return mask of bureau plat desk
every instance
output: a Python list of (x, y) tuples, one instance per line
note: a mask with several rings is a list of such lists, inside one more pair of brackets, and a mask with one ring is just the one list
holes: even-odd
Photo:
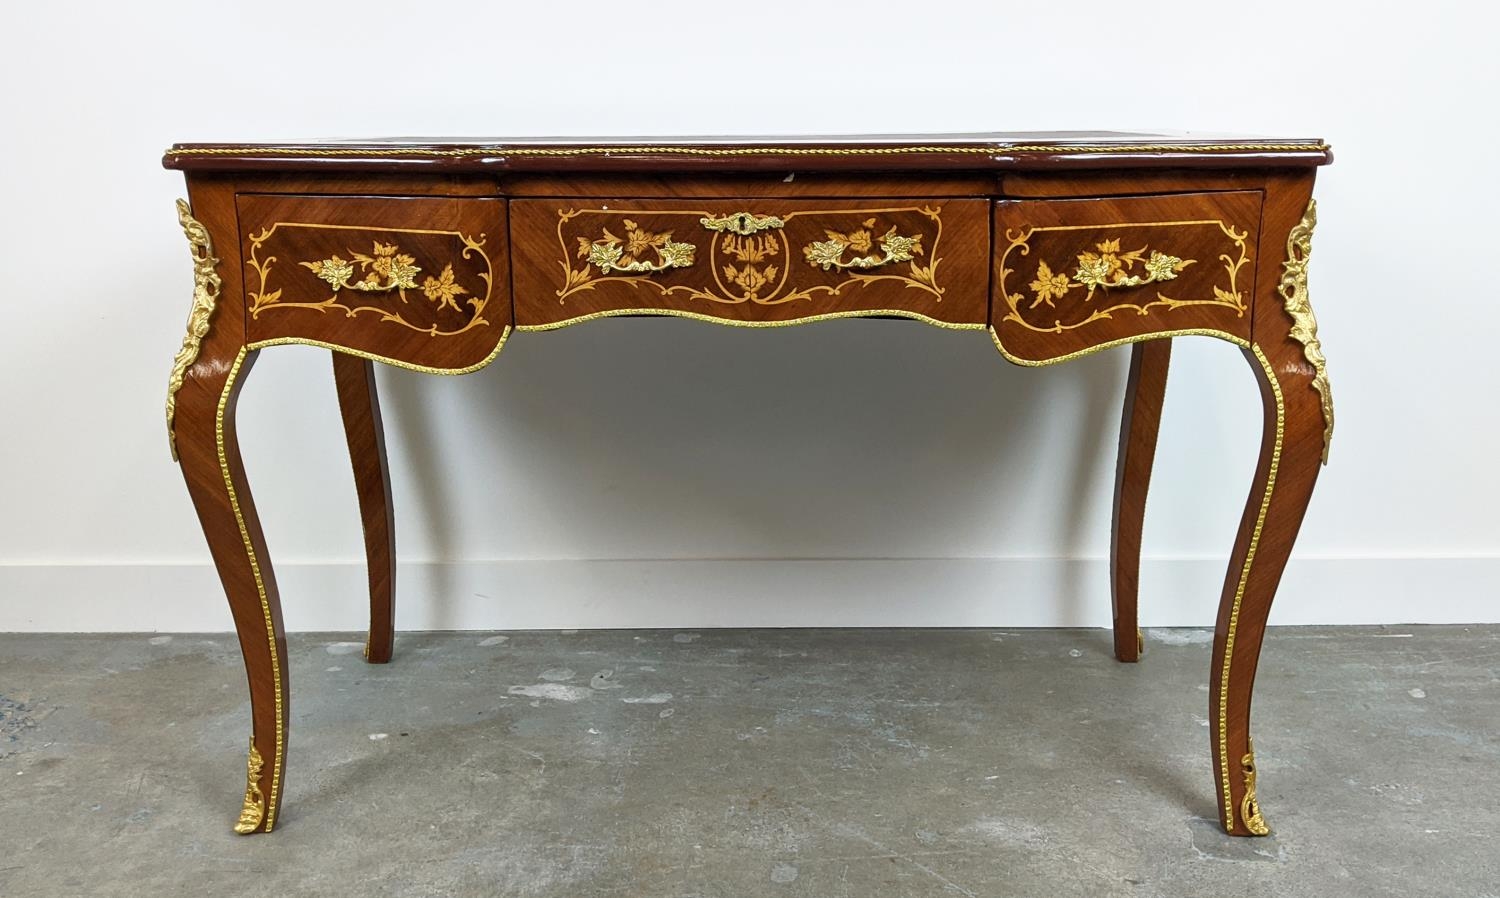
[(1249, 728), (1251, 693), (1267, 615), (1331, 438), (1334, 409), (1307, 288), (1315, 169), (1332, 158), (1321, 140), (1191, 139), (1176, 135), (1072, 132), (859, 138), (415, 141), (258, 145), (182, 144), (168, 150), (163, 164), (186, 173), (189, 198), (177, 210), (193, 255), (195, 286), (187, 333), (169, 376), (167, 428), (231, 606), (249, 680), (253, 723), (239, 833), (272, 831), (287, 771), (288, 669), (279, 595), (237, 444), (234, 406), (244, 379), (262, 348), (307, 343), (329, 349), (363, 518), (371, 600), (367, 660), (386, 663), (392, 652), (394, 560), (390, 489), (372, 361), (438, 374), (463, 374), (489, 365), (514, 331), (543, 332), (608, 316), (665, 315), (746, 327), (772, 327), (859, 316), (908, 319), (943, 328), (987, 332), (1004, 359), (1027, 367), (1048, 365), (1133, 343), (1118, 458), (1112, 544), (1114, 647), (1120, 661), (1136, 661), (1142, 648), (1136, 606), (1141, 530), (1173, 337), (1208, 336), (1239, 347), (1261, 389), (1265, 417), (1259, 459), (1222, 592), (1212, 653), (1209, 716), (1216, 802), (1223, 827), (1232, 835), (1265, 835)]

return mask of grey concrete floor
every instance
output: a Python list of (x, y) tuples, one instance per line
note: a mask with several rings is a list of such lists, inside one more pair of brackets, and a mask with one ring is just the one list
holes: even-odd
[(1263, 655), (1255, 718), (1262, 804), (1274, 836), (1231, 840), (1217, 829), (1206, 717), (1209, 633), (1195, 630), (1151, 630), (1141, 665), (1116, 664), (1102, 630), (635, 631), (402, 634), (392, 665), (366, 666), (357, 636), (296, 636), (291, 641), (292, 720), (285, 804), (274, 834), (240, 838), (230, 832), (243, 786), (248, 704), (237, 648), (230, 636), (0, 636), (0, 896), (368, 895), (373, 896), (815, 896), (821, 898), (904, 896), (1500, 896), (1500, 627), (1273, 629)]

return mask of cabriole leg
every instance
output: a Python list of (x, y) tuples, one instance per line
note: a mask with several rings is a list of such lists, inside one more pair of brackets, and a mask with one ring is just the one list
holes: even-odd
[(341, 413), (354, 474), (362, 520), (366, 554), (370, 599), (370, 627), (364, 655), (369, 663), (385, 663), (390, 660), (393, 648), (395, 560), (391, 488), (373, 363), (365, 359), (335, 351), (332, 356)]
[(1307, 294), (1306, 266), (1315, 208), (1309, 204), (1301, 222), (1291, 229), (1279, 291), (1282, 302), (1257, 317), (1257, 341), (1245, 352), (1261, 388), (1264, 410), (1264, 433), (1254, 480), (1226, 578), (1217, 621), (1210, 688), (1211, 747), (1219, 791), (1217, 804), (1223, 827), (1233, 835), (1265, 835), (1269, 830), (1258, 804), (1255, 759), (1249, 724), (1254, 678), (1271, 603), (1306, 510), (1332, 434), (1333, 413), (1324, 360)]
[(235, 426), (235, 407), (239, 389), (256, 356), (243, 350), (223, 364), (200, 358), (191, 377), (177, 395), (175, 438), (182, 471), (229, 601), (249, 680), (253, 725), (249, 751), (246, 792), (235, 831), (244, 834), (273, 830), (281, 795), (287, 733), (288, 697), (287, 651), (278, 592), (238, 448)]
[[(233, 191), (228, 185), (214, 184), (194, 191), (194, 205), (179, 200), (176, 208), (193, 256), (195, 288), (186, 334), (169, 376), (165, 418), (173, 457), (178, 460), (231, 609), (247, 673), (252, 713), (244, 798), (235, 831), (243, 834), (272, 831), (280, 804), (287, 737), (288, 703), (287, 651), (277, 587), (241, 459), (234, 425), (239, 388), (257, 356), (246, 348), (243, 316), (233, 313), (239, 302), (236, 282), (222, 282), (210, 232), (233, 234), (235, 230)], [(233, 270), (238, 260), (231, 240), (225, 269)], [(230, 308), (214, 315), (221, 302)]]
[(1121, 662), (1136, 662), (1144, 647), (1138, 620), (1138, 581), (1144, 512), (1152, 471), (1170, 360), (1171, 339), (1160, 339), (1135, 344), (1132, 348), (1131, 364), (1123, 410), (1115, 486), (1111, 556), (1111, 575), (1115, 655)]

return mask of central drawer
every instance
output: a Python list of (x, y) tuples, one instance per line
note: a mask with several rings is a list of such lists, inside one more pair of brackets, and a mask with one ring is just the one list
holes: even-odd
[(541, 330), (600, 315), (640, 313), (688, 314), (751, 326), (767, 326), (829, 316), (888, 315), (914, 318), (948, 326), (985, 327), (988, 309), (989, 227), (987, 202), (973, 199), (755, 200), (521, 199), (510, 202), (516, 326)]

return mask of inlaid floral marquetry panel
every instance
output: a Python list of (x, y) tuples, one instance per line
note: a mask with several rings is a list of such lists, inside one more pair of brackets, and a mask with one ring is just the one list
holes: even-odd
[(1005, 352), (1023, 360), (1046, 361), (1103, 344), (1146, 334), (1186, 330), (1210, 330), (1248, 338), (1260, 200), (1257, 192), (1238, 192), (1087, 201), (1000, 201), (995, 208), (995, 280), (991, 322)]
[(518, 200), (512, 203), (517, 323), (522, 326), (554, 326), (591, 315), (637, 311), (678, 312), (752, 324), (786, 322), (831, 315), (888, 313), (947, 325), (984, 326), (986, 311), (988, 225), (986, 203), (976, 200), (900, 200), (834, 204), (761, 198), (712, 204), (673, 200), (570, 203), (556, 200)]
[(249, 195), (240, 199), (245, 298), (252, 341), (301, 338), (356, 349), (411, 364), (447, 368), (475, 362), (496, 345), (510, 321), (504, 203), (498, 199), (344, 198)]

